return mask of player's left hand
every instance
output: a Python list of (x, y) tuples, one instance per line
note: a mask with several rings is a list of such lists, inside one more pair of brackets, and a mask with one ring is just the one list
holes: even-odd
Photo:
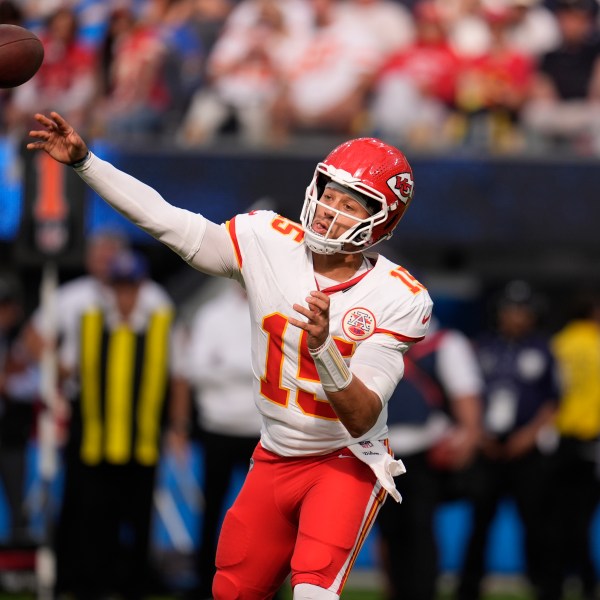
[(308, 335), (307, 340), (308, 348), (315, 349), (324, 344), (329, 334), (329, 313), (330, 301), (329, 296), (319, 291), (311, 291), (306, 300), (308, 307), (298, 304), (293, 305), (294, 310), (305, 317), (307, 321), (289, 317), (289, 323), (306, 331)]

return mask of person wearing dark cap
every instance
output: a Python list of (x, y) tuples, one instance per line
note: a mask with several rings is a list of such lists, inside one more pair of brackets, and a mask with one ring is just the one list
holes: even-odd
[(550, 508), (553, 496), (550, 492), (550, 458), (553, 422), (558, 396), (558, 388), (555, 376), (555, 361), (547, 338), (541, 331), (539, 320), (542, 302), (525, 281), (512, 281), (502, 290), (495, 302), (496, 329), (485, 333), (476, 343), (476, 351), (484, 379), (483, 408), (483, 423), (484, 431), (480, 454), (472, 472), (472, 493), (473, 515), (472, 528), (460, 573), (457, 594), (457, 600), (476, 600), (482, 597), (481, 586), (486, 567), (486, 547), (491, 524), (501, 500), (507, 496), (513, 500), (523, 525), (524, 539), (525, 574), (532, 586), (535, 600), (556, 600), (560, 597), (552, 573), (548, 571), (548, 535)]
[[(157, 463), (161, 454), (165, 417), (181, 397), (182, 381), (177, 375), (172, 357), (171, 334), (173, 307), (170, 301), (151, 305), (143, 301), (142, 288), (149, 275), (144, 256), (129, 250), (118, 251), (108, 264), (107, 283), (110, 294), (99, 298), (82, 312), (76, 327), (67, 330), (61, 352), (62, 370), (70, 375), (68, 382), (72, 390), (69, 435), (65, 452), (65, 492), (56, 538), (58, 594), (70, 593), (77, 599), (99, 598), (117, 594), (128, 600), (140, 599), (148, 592), (149, 568), (149, 544), (153, 493)], [(124, 527), (128, 533), (126, 542), (121, 536)]]
[[(83, 312), (93, 305), (110, 301), (112, 290), (109, 284), (109, 269), (115, 255), (130, 248), (129, 239), (120, 230), (114, 229), (98, 229), (87, 234), (85, 254), (83, 260), (85, 273), (60, 285), (57, 291), (55, 301), (56, 333), (59, 338), (63, 337), (67, 331), (77, 327)], [(25, 338), (29, 349), (34, 355), (40, 357), (45, 346), (50, 343), (45, 317), (41, 308), (36, 310), (28, 321)], [(157, 306), (169, 301), (168, 295), (162, 286), (150, 278), (144, 278), (142, 285), (140, 302), (145, 306)]]

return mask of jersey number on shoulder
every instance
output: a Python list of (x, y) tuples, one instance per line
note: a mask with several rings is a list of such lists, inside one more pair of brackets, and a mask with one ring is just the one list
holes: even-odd
[[(260, 391), (263, 396), (274, 403), (287, 407), (289, 402), (291, 390), (282, 386), (282, 376), (284, 355), (283, 351), (285, 334), (288, 324), (287, 318), (283, 315), (276, 313), (266, 317), (263, 321), (263, 329), (268, 335), (268, 343), (265, 375), (261, 378)], [(298, 387), (295, 400), (302, 411), (307, 415), (330, 420), (339, 420), (328, 401), (317, 397), (314, 393), (309, 392)], [(313, 361), (309, 353), (306, 338), (306, 332), (302, 331), (299, 345), (297, 378), (301, 381), (319, 382), (319, 378)], [(353, 354), (354, 344), (338, 338), (334, 340), (343, 357), (348, 358)]]
[(292, 235), (295, 242), (302, 242), (304, 236), (304, 232), (301, 226), (281, 216), (278, 216), (272, 220), (271, 224), (272, 228), (281, 233), (285, 235)]
[(421, 283), (410, 274), (407, 270), (399, 266), (390, 272), (391, 276), (400, 279), (409, 289), (412, 294), (417, 294), (426, 289)]

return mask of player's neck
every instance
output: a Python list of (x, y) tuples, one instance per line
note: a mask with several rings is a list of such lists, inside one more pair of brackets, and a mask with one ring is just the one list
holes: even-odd
[(351, 279), (363, 263), (364, 257), (362, 253), (354, 254), (342, 254), (326, 255), (313, 253), (313, 270), (317, 273), (335, 281), (343, 282)]

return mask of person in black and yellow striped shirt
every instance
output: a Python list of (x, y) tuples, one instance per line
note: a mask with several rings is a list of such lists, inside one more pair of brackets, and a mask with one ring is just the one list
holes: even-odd
[(75, 386), (69, 432), (65, 455), (66, 475), (64, 498), (56, 536), (57, 568), (57, 594), (71, 592), (77, 598), (99, 598), (116, 593), (128, 600), (143, 597), (148, 579), (148, 556), (153, 492), (156, 468), (160, 455), (168, 399), (177, 401), (185, 384), (174, 374), (171, 358), (171, 326), (174, 312), (171, 303), (159, 302), (152, 304), (140, 302), (139, 288), (147, 276), (146, 264), (141, 255), (126, 251), (117, 255), (111, 265), (110, 282), (113, 295), (107, 300), (100, 299), (81, 315), (78, 327), (66, 337), (62, 354), (63, 366), (70, 369)]

